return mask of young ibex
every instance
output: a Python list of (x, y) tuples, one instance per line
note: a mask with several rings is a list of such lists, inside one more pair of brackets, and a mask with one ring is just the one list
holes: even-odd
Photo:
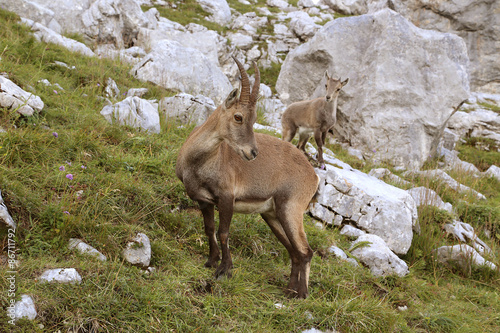
[[(228, 241), (229, 228), (233, 213), (259, 213), (289, 253), (291, 260), (291, 274), (287, 293), (300, 298), (307, 298), (310, 263), (313, 253), (307, 241), (303, 226), (303, 214), (317, 189), (319, 179), (305, 156), (292, 145), (275, 137), (252, 132), (256, 117), (256, 104), (259, 92), (260, 78), (259, 70), (255, 64), (255, 81), (251, 93), (248, 76), (240, 62), (234, 58), (241, 73), (241, 94), (238, 98), (238, 89), (234, 89), (225, 100), (202, 125), (194, 129), (183, 145), (177, 158), (176, 171), (177, 177), (183, 182), (189, 197), (198, 202), (204, 219), (205, 232), (209, 241), (209, 257), (205, 267), (216, 267), (215, 276), (231, 276), (232, 261)], [(220, 256), (215, 232), (214, 213), (214, 205), (218, 207), (220, 220), (218, 232), (222, 253), (222, 262), (217, 266)]]
[(349, 82), (348, 78), (344, 81), (330, 77), (327, 70), (325, 74), (327, 80), (326, 85), (326, 96), (310, 100), (292, 103), (285, 111), (282, 116), (282, 137), (284, 141), (291, 142), (298, 129), (299, 135), (299, 141), (297, 147), (305, 152), (305, 146), (311, 134), (313, 134), (318, 148), (318, 152), (317, 159), (321, 167), (324, 167), (323, 152), (322, 148), (325, 142), (328, 131), (333, 128), (336, 122), (337, 100), (340, 90)]

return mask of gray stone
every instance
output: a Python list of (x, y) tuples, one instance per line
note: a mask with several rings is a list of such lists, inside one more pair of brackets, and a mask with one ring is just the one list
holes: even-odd
[(335, 257), (340, 258), (338, 259), (346, 260), (348, 257), (343, 250), (338, 247), (334, 246), (332, 246), (328, 248), (328, 252), (329, 252), (335, 255)]
[(208, 18), (212, 21), (221, 25), (225, 25), (231, 21), (231, 13), (230, 8), (226, 1), (227, 0), (196, 0), (207, 13), (213, 14)]
[(445, 210), (453, 214), (453, 206), (449, 203), (445, 203), (436, 192), (432, 190), (425, 187), (416, 187), (408, 190), (407, 191), (413, 198), (418, 206), (434, 206), (440, 209)]
[(500, 169), (499, 167), (495, 165), (491, 165), (485, 172), (486, 175), (490, 177), (494, 177), (498, 180), (500, 181)]
[(461, 138), (468, 136), (473, 137), (485, 137), (494, 140), (500, 145), (500, 114), (489, 110), (480, 109), (468, 112), (458, 111), (452, 116), (447, 124), (447, 128), (457, 135)]
[(342, 90), (338, 100), (337, 124), (334, 131), (341, 141), (346, 141), (376, 162), (387, 160), (395, 165), (418, 169), (436, 150), (446, 123), (457, 105), (469, 96), (467, 68), (468, 64), (467, 52), (464, 41), (455, 35), (436, 32), (417, 28), (402, 16), (387, 8), (371, 15), (341, 18), (329, 22), (316, 33), (312, 39), (291, 51), (287, 56), (277, 80), (276, 89), (282, 101), (287, 105), (293, 102), (313, 98), (324, 94), (324, 70), (338, 77), (350, 79), (349, 84)]
[(453, 235), (457, 239), (463, 243), (470, 243), (480, 254), (486, 253), (490, 254), (492, 253), (491, 249), (485, 242), (481, 240), (475, 232), (473, 227), (469, 224), (455, 220), (451, 223), (444, 225), (444, 230), (449, 234)]
[(41, 98), (31, 93), (25, 91), (8, 79), (0, 75), (0, 106), (10, 110), (14, 109), (16, 112), (25, 116), (30, 116), (41, 111), (45, 105), (41, 99)]
[(449, 246), (443, 246), (435, 250), (437, 257), (437, 261), (443, 263), (447, 263), (452, 262), (456, 263), (463, 268), (470, 270), (474, 266), (484, 266), (488, 267), (493, 270), (497, 269), (495, 264), (484, 259), (475, 249), (468, 245), (464, 244)]
[(8, 211), (8, 209), (4, 202), (3, 197), (2, 199), (1, 189), (0, 191), (0, 219), (6, 226), (15, 230), (17, 226), (15, 222)]
[(47, 43), (51, 43), (59, 45), (73, 52), (77, 52), (89, 57), (95, 56), (94, 52), (88, 47), (85, 44), (63, 36), (56, 32), (46, 27), (41, 24), (25, 18), (22, 18), (22, 22), (28, 26), (29, 26), (34, 35), (37, 40)]
[(34, 320), (36, 318), (37, 314), (37, 313), (33, 299), (28, 295), (23, 294), (22, 296), (21, 294), (21, 300), (17, 301), (14, 306), (14, 310), (15, 320), (21, 319), (22, 318), (26, 318), (30, 320)]
[(45, 271), (38, 279), (39, 282), (47, 282), (68, 283), (74, 283), (81, 284), (82, 279), (79, 273), (73, 268), (61, 268), (57, 269), (50, 269)]
[[(370, 270), (373, 275), (378, 276), (397, 275), (401, 277), (407, 275), (409, 272), (408, 265), (391, 251), (384, 240), (376, 235), (366, 234), (367, 235), (362, 235), (355, 241), (351, 245), (350, 253), (356, 257), (360, 262), (369, 267)], [(368, 245), (355, 248), (357, 244), (362, 242), (369, 242)]]
[(158, 110), (158, 106), (138, 97), (127, 97), (126, 99), (113, 105), (108, 105), (104, 107), (100, 113), (105, 117), (108, 122), (112, 123), (116, 121), (121, 125), (127, 125), (135, 128), (139, 128), (152, 133), (160, 133), (160, 122)]
[(349, 237), (356, 238), (360, 237), (362, 235), (366, 234), (366, 232), (350, 225), (344, 225), (341, 230), (339, 234), (344, 235)]
[(450, 176), (443, 170), (435, 169), (437, 170), (413, 171), (409, 171), (405, 172), (405, 175), (419, 175), (424, 177), (433, 179), (441, 181), (448, 186), (453, 189), (460, 193), (466, 194), (470, 194), (478, 199), (485, 200), (486, 198), (484, 195), (458, 182)]
[(165, 88), (195, 95), (201, 94), (210, 98), (218, 105), (226, 98), (228, 93), (232, 90), (232, 86), (228, 79), (222, 72), (219, 67), (212, 62), (198, 50), (184, 47), (178, 42), (165, 40), (161, 40), (153, 46), (151, 52), (132, 68), (131, 74), (140, 80), (152, 82)]
[(116, 83), (112, 78), (108, 78), (106, 83), (105, 92), (106, 97), (111, 98), (116, 98), (120, 96), (120, 91)]
[(167, 120), (174, 118), (178, 119), (183, 124), (195, 123), (197, 125), (201, 125), (210, 115), (216, 108), (215, 104), (211, 99), (201, 95), (194, 96), (184, 93), (180, 93), (173, 97), (165, 97), (160, 101), (159, 108), (165, 115)]
[(123, 251), (123, 255), (126, 260), (130, 263), (134, 265), (138, 265), (144, 267), (148, 267), (151, 259), (151, 248), (149, 239), (146, 235), (142, 233), (138, 233), (132, 242), (127, 243), (127, 247)]
[(101, 261), (105, 261), (107, 260), (106, 256), (93, 247), (85, 243), (81, 240), (80, 239), (70, 238), (68, 248), (71, 249), (75, 249), (82, 254), (88, 254), (88, 255), (96, 257), (97, 259)]

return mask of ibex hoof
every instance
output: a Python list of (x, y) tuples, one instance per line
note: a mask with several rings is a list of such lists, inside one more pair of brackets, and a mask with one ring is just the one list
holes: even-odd
[(232, 274), (231, 270), (232, 266), (232, 264), (225, 264), (221, 263), (217, 269), (216, 268), (215, 276), (218, 280), (219, 279), (223, 277), (231, 278)]

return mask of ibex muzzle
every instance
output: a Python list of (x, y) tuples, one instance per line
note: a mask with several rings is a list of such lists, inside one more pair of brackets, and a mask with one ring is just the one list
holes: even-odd
[[(256, 105), (260, 82), (259, 70), (255, 65), (255, 82), (251, 91), (247, 74), (240, 63), (235, 59), (241, 74), (241, 93), (238, 98), (238, 90), (233, 90), (224, 103), (213, 112), (204, 124), (194, 129), (182, 147), (177, 158), (176, 173), (178, 177), (184, 184), (187, 194), (194, 200), (198, 202), (203, 215), (205, 230), (209, 243), (210, 252), (205, 267), (216, 267), (215, 276), (231, 276), (232, 261), (228, 243), (230, 223), (234, 212), (247, 214), (260, 213), (278, 239), (285, 247), (290, 255), (292, 266), (287, 292), (294, 297), (305, 298), (308, 294), (308, 286), (310, 263), (313, 253), (308, 244), (303, 225), (303, 214), (317, 189), (319, 179), (305, 156), (291, 144), (271, 136), (253, 132), (253, 125), (256, 119)], [(215, 204), (219, 210), (219, 224), (218, 235), (221, 246), (221, 252), (218, 246), (215, 229), (214, 210)], [(222, 251), (222, 259), (219, 265), (220, 255)]]

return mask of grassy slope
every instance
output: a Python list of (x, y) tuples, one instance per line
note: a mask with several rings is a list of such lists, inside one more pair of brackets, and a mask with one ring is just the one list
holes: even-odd
[[(126, 66), (106, 60), (86, 58), (66, 51), (56, 46), (37, 43), (24, 28), (16, 24), (18, 18), (0, 9), (0, 44), (1, 70), (7, 72), (12, 80), (27, 91), (31, 85), (46, 104), (40, 116), (24, 118), (9, 110), (0, 109), (0, 122), (8, 132), (0, 135), (0, 189), (12, 215), (19, 225), (17, 232), (20, 265), (17, 275), (17, 294), (29, 293), (35, 300), (39, 317), (33, 321), (20, 320), (14, 328), (7, 325), (5, 311), (0, 312), (0, 331), (31, 332), (64, 332), (70, 329), (127, 332), (295, 332), (314, 327), (325, 329), (334, 328), (341, 332), (498, 332), (500, 320), (499, 276), (482, 270), (467, 272), (434, 264), (430, 255), (430, 244), (448, 243), (439, 227), (448, 217), (440, 211), (425, 208), (420, 217), (424, 232), (416, 240), (406, 259), (411, 266), (411, 274), (405, 278), (371, 276), (366, 269), (354, 268), (327, 255), (325, 249), (333, 244), (347, 248), (349, 243), (334, 229), (318, 230), (308, 217), (304, 225), (311, 245), (316, 252), (312, 263), (309, 299), (301, 301), (287, 299), (282, 295), (290, 271), (287, 253), (258, 216), (234, 216), (231, 232), (232, 252), (235, 266), (232, 279), (219, 281), (212, 278), (213, 270), (202, 268), (208, 249), (200, 216), (173, 173), (177, 151), (191, 129), (163, 122), (161, 135), (149, 135), (127, 128), (109, 125), (100, 114), (104, 84), (109, 76), (117, 82), (122, 92), (131, 87), (149, 87), (151, 91), (146, 98), (159, 98), (170, 93), (130, 78)], [(123, 262), (120, 253), (129, 239), (138, 232), (144, 232), (151, 238), (153, 254), (151, 265), (158, 269), (149, 275)], [(84, 278), (81, 286), (36, 284), (36, 279), (46, 268), (75, 267)], [(108, 256), (106, 263), (84, 257), (66, 249), (70, 237), (81, 238)], [(64, 92), (38, 85), (37, 81), (45, 78), (64, 87)], [(474, 180), (468, 184), (481, 191), (492, 182)], [(482, 205), (489, 208), (490, 200), (498, 200), (498, 182), (487, 200)], [(57, 60), (76, 66), (75, 70), (63, 69), (52, 64)], [(0, 302), (3, 309), (9, 300), (6, 293), (0, 293)], [(5, 264), (0, 271), (2, 288), (7, 274)], [(431, 183), (442, 194), (451, 192), (438, 184)], [(6, 232), (1, 229), (0, 239), (6, 250)], [(463, 197), (452, 193), (447, 196), (458, 202)], [(408, 311), (398, 312), (397, 307), (408, 306)], [(278, 301), (286, 306), (280, 309), (274, 307)], [(75, 176), (71, 181), (65, 177), (69, 172)], [(495, 254), (500, 254), (494, 242)]]

